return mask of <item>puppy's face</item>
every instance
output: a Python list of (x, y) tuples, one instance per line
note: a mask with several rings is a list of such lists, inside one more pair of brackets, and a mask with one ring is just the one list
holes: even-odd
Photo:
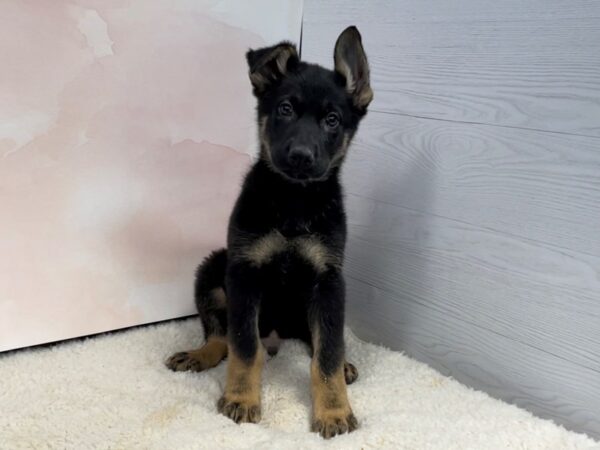
[(261, 156), (268, 164), (271, 169), (292, 181), (304, 183), (326, 179), (334, 168), (339, 166), (343, 160), (348, 146), (373, 96), (369, 83), (369, 68), (357, 28), (350, 27), (341, 34), (337, 41), (334, 52), (335, 70), (331, 71), (318, 66), (301, 62), (293, 45), (287, 43), (248, 52), (247, 57), (250, 68), (250, 77), (258, 103), (258, 118), (261, 143)]

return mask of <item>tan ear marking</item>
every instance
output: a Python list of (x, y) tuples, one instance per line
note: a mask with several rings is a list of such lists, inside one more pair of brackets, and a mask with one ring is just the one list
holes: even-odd
[(261, 49), (256, 52), (261, 53), (257, 61), (252, 64), (249, 71), (249, 77), (253, 86), (260, 92), (264, 90), (270, 83), (286, 75), (288, 63), (291, 58), (297, 58), (297, 52), (293, 45), (287, 43), (283, 43), (268, 49)]
[(365, 88), (359, 91), (358, 95), (355, 96), (354, 100), (356, 105), (360, 108), (366, 108), (370, 104), (374, 97), (373, 92), (370, 86), (366, 86)]
[(346, 82), (346, 90), (352, 97), (353, 102), (355, 106), (364, 110), (373, 99), (373, 94), (370, 84), (369, 67), (367, 58), (362, 45), (362, 41), (359, 31), (354, 27), (348, 27), (339, 36), (335, 46), (334, 55), (334, 63), (336, 72), (343, 76)]
[(284, 76), (287, 72), (287, 64), (289, 59), (296, 54), (295, 50), (291, 47), (286, 47), (277, 55), (276, 60), (277, 67), (280, 73)]
[(341, 59), (337, 60), (336, 57), (336, 68), (339, 73), (343, 75), (346, 81), (346, 90), (350, 95), (355, 91), (356, 84), (349, 66), (345, 61)]

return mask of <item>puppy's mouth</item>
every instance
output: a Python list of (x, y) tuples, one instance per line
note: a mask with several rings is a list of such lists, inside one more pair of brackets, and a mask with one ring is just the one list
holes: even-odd
[(272, 162), (270, 162), (269, 167), (275, 172), (279, 174), (289, 181), (300, 183), (305, 183), (318, 181), (322, 181), (326, 180), (329, 174), (329, 168), (323, 171), (318, 172), (318, 173), (313, 170), (296, 170), (287, 167), (283, 168), (278, 166)]
[(316, 176), (312, 173), (304, 171), (285, 170), (284, 172), (286, 176), (292, 179), (300, 181), (306, 181), (310, 180), (314, 178), (321, 178), (319, 177), (323, 175), (317, 176)]

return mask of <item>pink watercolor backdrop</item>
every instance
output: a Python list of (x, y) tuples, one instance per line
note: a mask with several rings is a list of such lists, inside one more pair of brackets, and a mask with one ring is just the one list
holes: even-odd
[(192, 291), (194, 266), (211, 250), (224, 244), (228, 216), (244, 173), (255, 150), (254, 112), (244, 55), (246, 49), (283, 39), (299, 41), (302, 3), (296, 0), (226, 1), (87, 0), (26, 1), (8, 0), (0, 3), (0, 249), (0, 351), (176, 317), (194, 313)]

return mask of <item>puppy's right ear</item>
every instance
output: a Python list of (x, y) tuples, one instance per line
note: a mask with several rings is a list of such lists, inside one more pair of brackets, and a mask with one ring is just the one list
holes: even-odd
[(336, 42), (334, 53), (335, 70), (345, 78), (347, 92), (352, 95), (354, 105), (359, 109), (366, 112), (367, 107), (373, 98), (373, 92), (370, 86), (369, 66), (365, 52), (362, 43), (361, 35), (356, 27), (350, 26), (343, 31)]
[(249, 50), (246, 55), (247, 60), (249, 67), (249, 76), (254, 89), (255, 96), (261, 94), (272, 85), (280, 81), (293, 66), (299, 62), (297, 51), (295, 46), (287, 41), (274, 46), (253, 50)]

